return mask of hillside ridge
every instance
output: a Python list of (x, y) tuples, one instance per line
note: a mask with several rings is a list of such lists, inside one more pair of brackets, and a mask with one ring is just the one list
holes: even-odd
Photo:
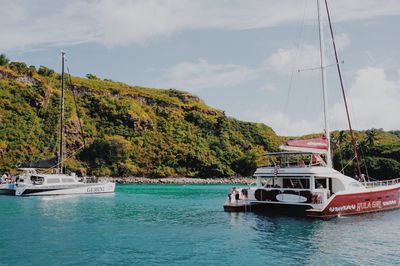
[[(67, 77), (68, 84), (65, 96), (66, 132), (66, 148), (69, 159), (66, 163), (67, 170), (83, 174), (92, 174), (102, 176), (143, 176), (152, 178), (171, 177), (213, 177), (250, 176), (257, 166), (265, 164), (265, 152), (277, 151), (280, 144), (293, 137), (280, 137), (268, 126), (258, 123), (245, 122), (226, 116), (224, 111), (208, 106), (198, 97), (187, 92), (171, 89), (160, 89), (139, 87), (109, 80), (102, 80), (89, 73), (86, 78), (78, 77)], [(44, 66), (39, 67), (29, 66), (22, 62), (7, 63), (0, 66), (0, 171), (14, 171), (22, 163), (54, 157), (57, 151), (60, 95), (60, 74)], [(399, 177), (400, 169), (400, 131), (386, 132), (380, 129), (371, 129), (364, 131), (356, 131), (356, 135), (363, 171), (372, 177), (379, 179)], [(333, 150), (334, 167), (351, 176), (355, 174), (352, 149), (348, 131), (334, 131), (331, 135)], [(79, 122), (83, 125), (83, 131), (86, 145), (83, 149), (83, 142)], [(81, 115), (81, 122), (79, 120), (76, 105)], [(317, 136), (310, 134), (299, 138)], [(77, 100), (77, 106), (74, 101), (74, 94)]]

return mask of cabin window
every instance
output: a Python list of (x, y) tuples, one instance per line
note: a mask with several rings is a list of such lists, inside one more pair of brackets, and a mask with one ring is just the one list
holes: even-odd
[(363, 186), (359, 183), (357, 182), (353, 182), (349, 184), (349, 186), (356, 187), (361, 187)]
[(39, 185), (43, 184), (44, 180), (44, 177), (40, 176), (31, 176), (31, 182), (35, 185)]
[(287, 188), (302, 189), (309, 189), (310, 187), (310, 180), (307, 178), (302, 178), (294, 177), (292, 178), (284, 178), (283, 181), (283, 188)]
[(48, 185), (49, 184), (60, 183), (60, 179), (56, 178), (50, 178), (48, 179), (47, 180)]
[(327, 188), (327, 179), (323, 178), (324, 179), (315, 179), (315, 187), (316, 189), (320, 189)]

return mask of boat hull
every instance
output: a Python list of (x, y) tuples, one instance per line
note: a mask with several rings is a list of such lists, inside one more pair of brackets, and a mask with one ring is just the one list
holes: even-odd
[(276, 203), (257, 202), (253, 202), (250, 204), (245, 203), (241, 204), (228, 204), (224, 205), (224, 212), (250, 212), (266, 214), (283, 214), (297, 216), (304, 216), (307, 210), (312, 209), (312, 205), (299, 205), (289, 204), (279, 203), (281, 204)]
[(113, 193), (115, 190), (115, 183), (108, 182), (110, 183), (90, 184), (71, 188), (67, 188), (35, 187), (21, 188), (17, 188), (15, 194), (18, 196), (39, 196), (62, 195), (86, 194), (90, 194)]
[(350, 194), (336, 195), (322, 211), (310, 210), (307, 212), (307, 216), (312, 217), (321, 217), (319, 218), (333, 217), (347, 215), (353, 215), (390, 210), (400, 208), (400, 190), (398, 187), (392, 189)]
[(322, 210), (313, 209), (312, 205), (302, 204), (290, 204), (273, 202), (251, 201), (239, 201), (236, 203), (231, 203), (227, 201), (224, 206), (224, 211), (229, 212), (259, 212), (273, 214), (277, 213), (291, 215), (296, 215), (319, 218), (327, 218), (348, 215), (353, 215), (390, 210), (400, 208), (400, 187), (389, 189), (385, 189), (374, 191), (359, 193), (353, 193), (337, 195), (332, 196), (332, 198)]
[(0, 195), (15, 195), (15, 184), (0, 184)]

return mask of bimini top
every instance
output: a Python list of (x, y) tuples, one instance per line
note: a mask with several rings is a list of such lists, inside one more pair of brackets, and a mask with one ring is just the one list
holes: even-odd
[(311, 153), (326, 154), (328, 150), (328, 141), (325, 135), (321, 135), (321, 136), (317, 138), (307, 139), (303, 139), (289, 140), (287, 141), (282, 145), (279, 147), (283, 150), (290, 151), (311, 152)]
[(325, 167), (326, 163), (322, 157), (321, 154), (309, 152), (276, 152), (272, 153), (266, 153), (267, 159), (266, 157), (267, 164), (263, 167), (277, 167), (281, 168), (296, 167), (312, 167), (321, 166)]

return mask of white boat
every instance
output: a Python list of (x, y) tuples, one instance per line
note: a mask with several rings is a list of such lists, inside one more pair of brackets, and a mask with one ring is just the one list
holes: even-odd
[(37, 196), (60, 195), (83, 194), (113, 193), (115, 190), (115, 183), (104, 181), (90, 182), (94, 180), (83, 178), (79, 178), (73, 174), (69, 175), (63, 174), (39, 174), (27, 172), (16, 177), (15, 192), (15, 196)]
[(1, 183), (0, 186), (0, 195), (15, 195), (15, 184), (13, 183)]
[[(45, 174), (47, 173), (37, 173), (35, 169), (30, 168), (22, 169), (24, 172), (18, 176), (15, 177), (14, 184), (5, 186), (1, 190), (8, 194), (13, 194), (16, 196), (35, 196), (85, 194), (112, 193), (115, 191), (115, 183), (104, 181), (98, 181), (91, 178), (79, 178), (73, 173), (70, 175), (66, 175), (63, 168), (64, 162), (64, 110), (64, 61), (65, 53), (62, 51), (62, 64), (61, 87), (60, 138), (57, 164), (50, 169), (58, 173)], [(46, 161), (52, 161), (51, 159)]]
[(358, 172), (358, 177), (354, 178), (347, 176), (332, 168), (330, 135), (327, 118), (327, 95), (326, 88), (323, 37), (321, 19), (320, 0), (318, 0), (318, 13), (321, 59), (322, 88), (324, 97), (324, 109), (325, 133), (324, 137), (307, 140), (297, 140), (287, 141), (281, 148), (289, 152), (283, 152), (267, 154), (267, 160), (271, 164), (258, 168), (254, 174), (257, 182), (252, 186), (231, 190), (224, 205), (224, 210), (228, 212), (241, 212), (252, 211), (256, 212), (293, 214), (311, 217), (331, 217), (345, 215), (350, 215), (381, 211), (400, 208), (400, 178), (390, 180), (367, 182), (361, 171), (358, 159), (356, 143), (353, 134), (340, 72), (340, 66), (338, 61), (327, 1), (325, 3), (339, 76), (354, 150), (354, 156)]
[(224, 205), (224, 210), (228, 212), (250, 212), (275, 213), (313, 217), (326, 218), (345, 215), (368, 213), (400, 208), (400, 178), (391, 180), (368, 182), (359, 181), (343, 174), (328, 166), (316, 153), (308, 152), (280, 152), (267, 154), (271, 165), (258, 168), (254, 174), (257, 183), (249, 187), (232, 189)]

